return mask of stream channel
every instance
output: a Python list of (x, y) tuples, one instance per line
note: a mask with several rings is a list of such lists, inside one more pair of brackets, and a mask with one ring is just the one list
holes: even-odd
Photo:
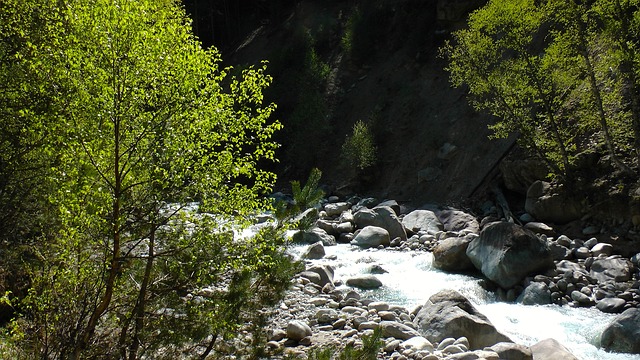
[[(374, 264), (379, 265), (389, 273), (375, 275), (383, 282), (383, 287), (375, 290), (359, 290), (362, 297), (403, 306), (410, 311), (426, 302), (430, 296), (444, 289), (453, 289), (458, 291), (469, 299), (484, 315), (488, 317), (495, 327), (517, 343), (529, 346), (547, 338), (554, 338), (568, 348), (574, 355), (583, 360), (640, 360), (640, 355), (607, 353), (598, 347), (600, 335), (615, 315), (602, 313), (595, 308), (574, 308), (567, 306), (548, 305), (542, 306), (527, 306), (513, 303), (497, 302), (493, 294), (480, 287), (481, 280), (472, 276), (448, 273), (436, 269), (432, 267), (433, 255), (428, 252), (405, 252), (385, 250), (365, 250), (346, 244), (325, 247), (326, 255), (322, 260), (309, 260), (314, 263), (327, 263), (335, 269), (334, 279), (345, 282), (349, 277), (366, 273), (369, 267)], [(290, 251), (298, 259), (308, 245), (293, 245)], [(335, 256), (335, 260), (326, 259)]]

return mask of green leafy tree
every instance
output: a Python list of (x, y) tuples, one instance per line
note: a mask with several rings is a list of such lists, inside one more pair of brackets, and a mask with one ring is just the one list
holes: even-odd
[(343, 159), (347, 162), (348, 166), (362, 170), (373, 165), (376, 160), (376, 148), (373, 134), (368, 125), (359, 119), (353, 126), (352, 134), (348, 136), (343, 144), (341, 155)]
[[(23, 306), (28, 316), (16, 321), (17, 338), (27, 357), (54, 358), (176, 358), (179, 354), (206, 357), (220, 342), (234, 334), (245, 321), (257, 320), (260, 307), (276, 301), (289, 282), (292, 267), (284, 252), (283, 235), (279, 229), (268, 229), (248, 240), (234, 235), (234, 227), (246, 225), (249, 214), (268, 205), (261, 195), (270, 191), (276, 175), (258, 168), (260, 161), (273, 160), (277, 144), (270, 140), (281, 124), (268, 120), (276, 105), (263, 103), (262, 91), (272, 82), (264, 67), (245, 69), (238, 78), (227, 77), (228, 69), (220, 69), (220, 57), (215, 49), (204, 50), (191, 32), (189, 22), (179, 4), (172, 0), (66, 0), (39, 9), (37, 1), (5, 3), (17, 10), (8, 15), (8, 28), (24, 38), (21, 51), (31, 51), (25, 67), (30, 69), (29, 77), (18, 78), (16, 86), (33, 87), (47, 94), (46, 123), (27, 107), (3, 105), (3, 116), (12, 119), (14, 109), (28, 121), (27, 131), (43, 141), (37, 152), (51, 174), (52, 189), (47, 199), (59, 224), (52, 238), (33, 247), (40, 260), (28, 264), (33, 284)], [(48, 41), (37, 41), (21, 27), (23, 17), (37, 17), (45, 9), (48, 14), (41, 25)], [(8, 77), (6, 65), (1, 76)]]

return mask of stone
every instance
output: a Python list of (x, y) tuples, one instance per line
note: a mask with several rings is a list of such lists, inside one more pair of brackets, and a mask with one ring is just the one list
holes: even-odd
[(640, 308), (630, 308), (619, 315), (609, 324), (602, 334), (601, 339), (601, 346), (607, 351), (623, 353), (640, 354), (640, 330)]
[(537, 234), (543, 234), (548, 236), (552, 236), (556, 234), (553, 228), (546, 224), (541, 222), (529, 222), (524, 225), (524, 227), (532, 231)]
[(339, 317), (339, 315), (337, 311), (333, 309), (321, 309), (316, 312), (316, 318), (319, 324), (329, 324), (335, 322)]
[(295, 320), (288, 323), (286, 332), (287, 338), (295, 341), (299, 341), (308, 336), (312, 336), (312, 331), (310, 327), (305, 323), (301, 321)]
[(402, 219), (402, 223), (406, 229), (410, 234), (417, 234), (418, 232), (435, 233), (444, 230), (444, 226), (433, 211), (427, 210), (414, 210), (408, 214)]
[(420, 336), (420, 334), (414, 329), (408, 326), (398, 322), (394, 321), (381, 321), (379, 327), (380, 325), (381, 333), (382, 337), (391, 337), (402, 340), (407, 340), (413, 337)]
[(351, 242), (352, 245), (356, 245), (365, 248), (378, 247), (379, 245), (388, 246), (390, 245), (390, 238), (389, 234), (387, 230), (383, 228), (375, 226), (366, 226), (359, 232), (355, 236)]
[(377, 264), (373, 264), (375, 265), (371, 265), (368, 269), (367, 272), (371, 274), (381, 274), (388, 273), (388, 271), (386, 270), (381, 266)]
[(551, 292), (548, 285), (543, 282), (531, 282), (523, 291), (519, 297), (518, 296), (517, 302), (521, 303), (524, 305), (545, 305), (551, 303)]
[(572, 256), (572, 250), (556, 242), (549, 242), (548, 244), (554, 261), (558, 261), (568, 259)]
[(601, 255), (610, 256), (613, 252), (613, 247), (611, 244), (605, 243), (598, 243), (591, 248), (591, 251), (594, 257), (597, 257)]
[(530, 347), (531, 352), (534, 360), (580, 360), (572, 354), (567, 348), (554, 339), (548, 338), (537, 343)]
[(574, 248), (573, 254), (576, 259), (586, 259), (590, 257), (591, 257), (591, 253), (589, 249), (589, 248), (582, 246), (575, 249)]
[(304, 271), (299, 274), (299, 275), (304, 278), (310, 281), (311, 282), (319, 285), (321, 282), (321, 277), (317, 272), (309, 271)]
[(320, 276), (320, 280), (316, 284), (322, 287), (328, 284), (333, 284), (334, 270), (330, 265), (322, 264), (324, 265), (317, 265), (309, 267), (306, 272), (312, 272), (317, 274)]
[(310, 230), (298, 231), (292, 237), (295, 242), (299, 242), (311, 244), (317, 243), (319, 240), (325, 246), (332, 246), (337, 244), (336, 240), (334, 236), (328, 234), (325, 230), (318, 228), (313, 228)]
[(302, 258), (309, 259), (320, 259), (324, 257), (326, 253), (322, 242), (320, 241), (309, 246), (305, 251), (302, 256)]
[(571, 292), (571, 299), (577, 303), (581, 306), (591, 306), (595, 303), (594, 302), (590, 297), (579, 291), (575, 290)]
[(579, 201), (566, 195), (562, 188), (552, 188), (550, 183), (542, 181), (536, 181), (531, 185), (527, 191), (525, 206), (525, 211), (540, 221), (558, 224), (564, 224), (580, 218), (582, 214), (582, 207)]
[(340, 215), (345, 211), (350, 209), (352, 205), (347, 202), (338, 202), (336, 203), (329, 203), (324, 206), (324, 210), (329, 217), (334, 217)]
[(427, 339), (423, 337), (418, 335), (410, 338), (401, 343), (400, 347), (404, 349), (411, 349), (415, 351), (426, 350), (430, 352), (434, 350), (432, 343)]
[(374, 289), (378, 288), (382, 286), (382, 282), (378, 278), (373, 275), (363, 275), (350, 278), (346, 280), (346, 285), (363, 289)]
[(540, 239), (532, 232), (516, 224), (502, 222), (492, 224), (483, 229), (479, 237), (470, 242), (466, 254), (477, 269), (478, 269), (489, 279), (505, 289), (511, 288), (522, 281), (525, 277), (531, 274), (541, 273), (549, 269), (553, 269), (555, 265), (547, 242)]
[(443, 225), (445, 231), (451, 231), (460, 232), (465, 231), (469, 233), (477, 234), (480, 230), (480, 226), (476, 218), (472, 215), (459, 210), (444, 209), (446, 210), (439, 210), (436, 214), (440, 220)]
[(436, 245), (432, 250), (434, 258), (433, 262), (433, 266), (438, 269), (446, 271), (461, 272), (474, 269), (474, 265), (468, 257), (466, 253), (469, 243), (477, 236), (471, 234), (464, 237), (448, 238), (443, 240)]
[(400, 215), (401, 213), (401, 207), (396, 200), (386, 200), (381, 202), (375, 207), (389, 207), (393, 210), (396, 215)]
[(590, 275), (598, 281), (603, 283), (609, 281), (622, 282), (630, 280), (633, 272), (633, 264), (628, 260), (621, 258), (607, 258), (603, 259), (596, 259), (591, 266), (590, 271)]
[(516, 160), (503, 159), (500, 163), (499, 167), (505, 187), (510, 190), (520, 194), (525, 195), (530, 186), (536, 181), (545, 179), (549, 172), (548, 166), (542, 160), (532, 159), (523, 159), (519, 158)]
[(367, 226), (376, 226), (387, 230), (391, 239), (398, 237), (403, 241), (406, 241), (407, 235), (404, 227), (393, 210), (389, 207), (381, 206), (383, 207), (377, 206), (373, 209), (362, 209), (354, 214), (354, 219), (355, 223), (358, 228), (363, 228)]
[(373, 303), (369, 303), (368, 307), (369, 309), (373, 309), (379, 312), (382, 311), (387, 311), (390, 309), (390, 305), (386, 302), (371, 302)]
[(596, 307), (601, 311), (605, 313), (621, 313), (624, 309), (626, 302), (625, 300), (618, 298), (604, 298), (597, 302)]
[(484, 315), (479, 312), (464, 296), (454, 290), (443, 290), (431, 296), (415, 317), (414, 322), (419, 332), (427, 339), (432, 342), (441, 342), (444, 338), (465, 336), (468, 340), (470, 349), (481, 349), (500, 342), (511, 341), (507, 336), (499, 332)]
[(507, 342), (501, 342), (490, 347), (489, 349), (497, 353), (500, 359), (511, 360), (533, 360), (533, 357), (531, 349), (523, 345)]

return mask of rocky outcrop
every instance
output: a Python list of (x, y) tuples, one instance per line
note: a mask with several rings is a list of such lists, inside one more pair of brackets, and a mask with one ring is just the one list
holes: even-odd
[(487, 318), (482, 314), (461, 294), (453, 290), (445, 290), (431, 296), (415, 317), (414, 323), (420, 333), (431, 342), (439, 342), (446, 338), (463, 336), (468, 339), (470, 349), (481, 349), (502, 342), (512, 342), (507, 336), (497, 331)]
[(529, 274), (540, 272), (553, 268), (554, 264), (551, 252), (546, 242), (538, 238), (533, 232), (515, 224), (502, 222), (492, 224), (483, 229), (479, 237), (472, 241), (469, 245), (466, 252), (473, 265), (478, 269), (489, 279), (505, 289), (510, 288), (518, 284)]
[(469, 244), (476, 236), (472, 234), (463, 237), (447, 238), (438, 243), (432, 250), (434, 257), (433, 266), (441, 270), (448, 271), (461, 272), (474, 269), (474, 265), (469, 258), (466, 253)]
[(579, 202), (575, 199), (565, 195), (561, 189), (553, 189), (550, 183), (542, 181), (537, 181), (532, 184), (528, 190), (525, 205), (525, 210), (535, 218), (540, 221), (561, 224), (567, 223), (580, 218), (582, 214), (582, 208)]
[(613, 320), (604, 331), (601, 337), (601, 345), (605, 350), (614, 352), (640, 354), (640, 325), (640, 309), (634, 308), (625, 311)]

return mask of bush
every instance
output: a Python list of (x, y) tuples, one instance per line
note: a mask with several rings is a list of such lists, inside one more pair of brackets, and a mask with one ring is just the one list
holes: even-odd
[(354, 125), (352, 135), (348, 136), (342, 147), (341, 156), (348, 166), (357, 168), (362, 170), (373, 165), (376, 160), (376, 147), (375, 147), (373, 134), (368, 125), (359, 119)]

